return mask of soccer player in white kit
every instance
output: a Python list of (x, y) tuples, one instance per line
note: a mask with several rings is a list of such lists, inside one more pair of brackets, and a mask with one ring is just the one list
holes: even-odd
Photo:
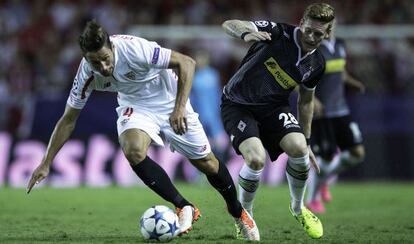
[[(88, 22), (83, 32), (79, 38), (79, 43), (83, 56), (68, 99), (65, 111), (55, 127), (50, 139), (45, 156), (40, 164), (34, 171), (27, 187), (27, 194), (31, 189), (48, 175), (53, 159), (72, 133), (78, 117), (88, 98), (93, 90), (118, 92), (118, 106), (116, 110), (118, 114), (117, 126), (120, 145), (133, 170), (144, 183), (165, 200), (172, 203), (176, 207), (179, 218), (181, 233), (188, 233), (192, 228), (192, 223), (200, 217), (200, 211), (180, 194), (173, 184), (164, 170), (147, 155), (147, 151), (151, 143), (162, 145), (166, 142), (170, 143), (171, 150), (176, 151), (187, 157), (192, 164), (206, 175), (208, 180), (212, 185), (225, 199), (229, 212), (235, 219), (237, 226), (242, 229), (244, 240), (260, 240), (259, 233), (254, 221), (237, 199), (236, 189), (226, 166), (218, 161), (212, 152), (209, 143), (202, 126), (188, 99), (195, 67), (195, 61), (189, 57), (174, 51), (162, 47), (157, 44), (138, 37), (127, 35), (117, 35), (109, 36), (98, 23), (93, 20)], [(177, 76), (171, 68), (175, 68), (179, 71)]]

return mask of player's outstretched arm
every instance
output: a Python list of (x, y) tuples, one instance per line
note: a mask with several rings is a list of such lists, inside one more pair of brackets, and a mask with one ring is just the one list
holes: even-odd
[[(310, 90), (306, 89), (301, 86), (299, 90), (298, 103), (298, 116), (299, 122), (303, 130), (304, 134), (306, 138), (310, 138), (311, 134), (311, 126), (313, 114), (314, 104), (314, 90)], [(310, 147), (308, 147), (310, 160), (315, 169), (320, 174), (320, 170), (315, 157)]]
[(31, 193), (30, 192), (36, 183), (37, 184), (45, 178), (46, 178), (49, 173), (50, 166), (52, 163), (54, 158), (58, 152), (70, 136), (75, 126), (81, 110), (73, 108), (67, 105), (66, 106), (64, 113), (57, 123), (52, 134), (47, 147), (45, 155), (38, 167), (33, 171), (31, 178), (27, 186), (27, 193)]
[(192, 82), (196, 64), (194, 60), (190, 57), (185, 55), (178, 52), (172, 51), (168, 68), (174, 68), (178, 70), (178, 84), (175, 105), (174, 109), (170, 117), (170, 123), (175, 133), (181, 135), (186, 132), (188, 127), (186, 115), (186, 104), (191, 90)]
[(259, 31), (257, 31), (253, 24), (249, 21), (235, 20), (226, 20), (222, 25), (223, 28), (227, 34), (233, 37), (242, 39), (246, 42), (271, 40), (271, 34), (267, 32)]

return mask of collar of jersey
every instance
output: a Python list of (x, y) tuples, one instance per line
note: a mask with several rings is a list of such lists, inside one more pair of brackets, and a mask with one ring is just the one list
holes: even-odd
[(298, 42), (297, 37), (298, 39), (298, 31), (300, 31), (299, 27), (296, 27), (294, 30), (294, 41), (298, 49), (298, 56), (296, 64), (297, 67), (303, 59), (304, 60), (307, 56), (308, 56), (312, 54), (316, 49), (312, 50), (313, 51), (307, 52), (302, 58), (302, 49)]

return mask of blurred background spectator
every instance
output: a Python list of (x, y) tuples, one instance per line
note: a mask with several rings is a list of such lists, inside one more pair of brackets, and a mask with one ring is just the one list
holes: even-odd
[(209, 51), (202, 49), (198, 49), (193, 56), (197, 64), (192, 86), (190, 97), (194, 110), (198, 112), (204, 128), (208, 137), (209, 137), (213, 148), (219, 156), (227, 149), (228, 141), (228, 137), (224, 129), (220, 119), (220, 105), (222, 88), (219, 71), (210, 65), (210, 60)]

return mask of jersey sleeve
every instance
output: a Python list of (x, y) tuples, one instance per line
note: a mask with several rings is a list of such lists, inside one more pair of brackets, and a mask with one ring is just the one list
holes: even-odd
[(265, 20), (259, 20), (257, 21), (253, 21), (251, 22), (253, 26), (256, 31), (260, 31), (267, 32), (272, 34), (272, 38), (277, 38), (279, 37), (281, 32), (281, 28), (277, 23)]
[(136, 64), (136, 65), (148, 67), (149, 68), (164, 69), (168, 68), (171, 55), (171, 50), (166, 48), (162, 47), (155, 42), (149, 41), (143, 38), (133, 37), (128, 43), (129, 48), (127, 48), (131, 64)]
[(89, 97), (93, 90), (93, 86), (92, 83), (94, 79), (93, 73), (87, 65), (87, 61), (83, 58), (80, 64), (71, 89), (69, 96), (67, 100), (67, 105), (73, 108), (78, 109), (82, 109), (85, 105)]
[(324, 74), (325, 70), (325, 65), (323, 65), (323, 67), (320, 72), (316, 75), (315, 76), (315, 77), (310, 80), (303, 83), (302, 86), (304, 88), (307, 90), (314, 90), (322, 78)]

